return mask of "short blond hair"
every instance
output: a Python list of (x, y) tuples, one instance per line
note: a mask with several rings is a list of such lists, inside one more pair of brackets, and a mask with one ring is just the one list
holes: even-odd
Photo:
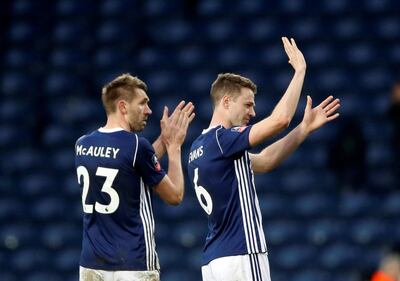
[(255, 95), (257, 91), (257, 86), (249, 79), (245, 77), (236, 74), (230, 73), (222, 73), (224, 74), (219, 74), (217, 78), (213, 83), (211, 88), (210, 95), (215, 106), (222, 98), (225, 94), (234, 98), (235, 100), (240, 94), (241, 88), (247, 88), (253, 91)]
[(102, 102), (107, 115), (116, 112), (116, 100), (124, 99), (130, 102), (136, 93), (137, 89), (141, 89), (147, 93), (147, 85), (141, 80), (137, 77), (132, 76), (128, 72), (117, 77), (102, 88)]

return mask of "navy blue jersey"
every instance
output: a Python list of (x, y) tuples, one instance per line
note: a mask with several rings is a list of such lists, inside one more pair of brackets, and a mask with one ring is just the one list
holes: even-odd
[(247, 150), (251, 148), (249, 141), (249, 134), (251, 126), (245, 127), (237, 127), (226, 129), (222, 125), (205, 130), (192, 144), (189, 157), (188, 173), (200, 204), (208, 216), (208, 231), (203, 256), (203, 265), (207, 264), (212, 260), (220, 257), (267, 252), (260, 209), (255, 189), (253, 172)]
[(100, 129), (78, 139), (75, 148), (76, 158), (75, 162), (77, 170), (78, 181), (82, 189), (83, 221), (83, 238), (80, 265), (89, 268), (114, 271), (115, 270), (154, 270), (159, 269), (158, 257), (155, 250), (154, 231), (154, 221), (152, 207), (152, 196), (151, 187), (158, 184), (166, 174), (158, 162), (153, 148), (147, 140), (122, 129), (114, 129), (110, 130)]

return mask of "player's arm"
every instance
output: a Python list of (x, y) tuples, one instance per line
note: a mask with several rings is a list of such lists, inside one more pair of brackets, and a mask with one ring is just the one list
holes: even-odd
[(286, 91), (274, 109), (270, 116), (253, 125), (253, 126), (250, 132), (249, 139), (250, 145), (254, 147), (268, 138), (277, 134), (289, 126), (297, 107), (306, 72), (306, 63), (303, 54), (298, 48), (293, 38), (289, 41), (286, 37), (282, 37), (282, 39), (285, 51), (289, 59), (289, 62), (295, 70), (293, 77)]
[(312, 102), (311, 97), (308, 96), (304, 116), (302, 122), (285, 137), (270, 145), (257, 154), (250, 154), (250, 158), (252, 162), (252, 167), (254, 172), (263, 173), (270, 171), (276, 167), (297, 149), (297, 148), (306, 138), (310, 134), (327, 123), (335, 119), (340, 115), (336, 112), (340, 106), (340, 102), (339, 99), (335, 99), (331, 96), (326, 99), (319, 105), (313, 108), (312, 107)]
[(194, 106), (191, 101), (185, 105), (185, 101), (181, 101), (176, 107), (172, 114), (168, 118), (168, 107), (165, 106), (162, 118), (160, 121), (161, 132), (159, 137), (156, 139), (152, 145), (158, 158), (161, 159), (166, 151), (166, 147), (165, 143), (167, 139), (171, 137), (171, 135), (176, 134), (176, 127), (172, 126), (171, 122), (174, 115), (179, 114), (179, 112), (187, 113), (189, 117), (189, 125), (195, 116), (194, 111)]
[(175, 133), (168, 136), (165, 140), (165, 144), (168, 157), (168, 173), (159, 184), (155, 186), (155, 190), (160, 197), (162, 199), (167, 203), (173, 205), (179, 205), (183, 199), (184, 193), (184, 180), (181, 161), (181, 146), (184, 141), (189, 123), (193, 120), (194, 116), (190, 111), (180, 111), (172, 117), (170, 125), (171, 129)]

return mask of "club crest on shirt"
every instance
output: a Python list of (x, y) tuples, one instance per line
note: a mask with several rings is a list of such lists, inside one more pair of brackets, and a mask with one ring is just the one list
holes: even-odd
[(161, 170), (161, 166), (156, 155), (154, 154), (152, 157), (152, 162), (156, 171), (160, 171)]
[(231, 128), (231, 131), (236, 132), (242, 133), (247, 127), (248, 126), (244, 126), (240, 127), (235, 127)]

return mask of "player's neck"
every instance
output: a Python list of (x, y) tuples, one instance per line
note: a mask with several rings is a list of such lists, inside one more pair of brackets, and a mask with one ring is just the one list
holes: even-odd
[(109, 116), (108, 116), (106, 124), (102, 127), (105, 129), (110, 129), (121, 128), (125, 130), (126, 131), (130, 131), (130, 128), (127, 122), (122, 118), (117, 118), (117, 116), (111, 115)]
[(229, 128), (233, 126), (232, 125), (226, 118), (226, 114), (217, 110), (216, 109), (213, 113), (213, 115), (209, 125), (209, 127), (213, 127), (216, 126), (221, 125), (225, 128)]

